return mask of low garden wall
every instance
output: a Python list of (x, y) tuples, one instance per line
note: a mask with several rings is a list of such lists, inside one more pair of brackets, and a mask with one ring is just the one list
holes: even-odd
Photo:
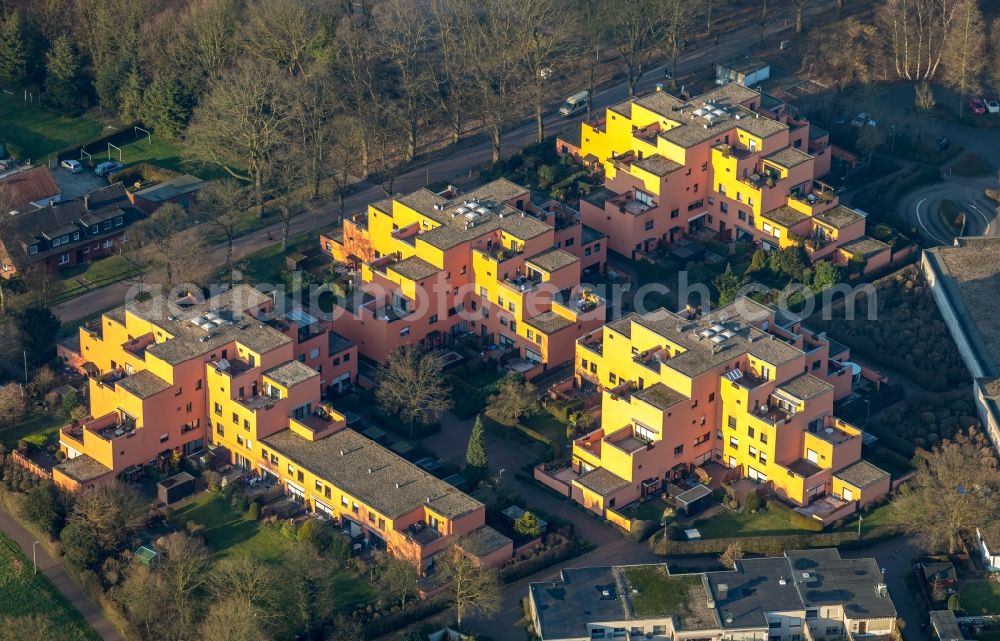
[(892, 525), (873, 530), (859, 538), (857, 531), (847, 532), (823, 532), (786, 535), (720, 538), (686, 541), (665, 539), (662, 533), (655, 534), (650, 540), (650, 548), (656, 555), (684, 555), (721, 554), (732, 544), (737, 543), (741, 545), (744, 553), (771, 556), (781, 555), (785, 550), (837, 547), (843, 549), (858, 549), (900, 535), (901, 531)]
[(550, 475), (546, 468), (552, 465), (547, 463), (540, 463), (533, 468), (533, 476), (534, 480), (565, 497), (569, 498), (571, 493), (570, 485)]

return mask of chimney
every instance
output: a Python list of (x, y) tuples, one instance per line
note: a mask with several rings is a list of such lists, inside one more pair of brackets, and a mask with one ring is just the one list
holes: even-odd
[(717, 587), (718, 596), (720, 600), (724, 600), (727, 598), (728, 590), (728, 584), (718, 584)]
[(85, 211), (89, 211), (90, 209), (90, 195), (86, 193), (83, 197), (84, 207)]

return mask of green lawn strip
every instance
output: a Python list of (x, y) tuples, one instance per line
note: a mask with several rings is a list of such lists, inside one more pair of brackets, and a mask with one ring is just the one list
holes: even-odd
[(97, 641), (101, 638), (86, 624), (78, 611), (60, 594), (52, 583), (42, 574), (34, 574), (31, 561), (23, 554), (14, 541), (4, 534), (0, 534), (0, 617), (37, 616), (49, 622), (53, 631), (61, 641)]
[(620, 511), (623, 516), (634, 519), (659, 523), (663, 521), (664, 509), (651, 503), (647, 503), (633, 502)]
[(695, 526), (699, 531), (703, 539), (724, 538), (747, 536), (787, 535), (792, 534), (808, 534), (805, 530), (793, 528), (787, 519), (766, 510), (755, 513), (757, 514), (726, 510), (704, 521), (696, 521)]
[(0, 431), (0, 441), (9, 449), (15, 449), (20, 439), (35, 435), (44, 435), (48, 443), (54, 444), (58, 442), (59, 429), (68, 422), (60, 410), (52, 411), (34, 407), (28, 417), (11, 427)]
[(44, 163), (47, 159), (48, 155), (70, 146), (81, 144), (99, 137), (104, 129), (104, 124), (95, 119), (87, 117), (65, 117), (57, 115), (39, 106), (38, 100), (25, 106), (22, 93), (16, 93), (12, 96), (0, 91), (0, 122), (4, 124), (3, 141), (19, 147), (26, 158), (30, 158), (33, 162)]
[(636, 566), (623, 569), (622, 572), (631, 590), (637, 590), (637, 594), (633, 592), (630, 597), (636, 616), (648, 617), (678, 613), (685, 607), (691, 588), (701, 585), (701, 578), (696, 576), (670, 576), (662, 566)]
[(244, 279), (254, 283), (268, 283), (275, 284), (281, 282), (281, 272), (286, 269), (286, 257), (294, 252), (303, 250), (316, 242), (312, 232), (308, 232), (289, 237), (286, 250), (282, 251), (280, 247), (280, 239), (276, 239), (273, 244), (249, 255), (238, 261), (238, 265), (243, 274)]
[(1000, 614), (1000, 583), (988, 580), (975, 580), (963, 583), (959, 592), (961, 608), (966, 615), (974, 616), (990, 614)]

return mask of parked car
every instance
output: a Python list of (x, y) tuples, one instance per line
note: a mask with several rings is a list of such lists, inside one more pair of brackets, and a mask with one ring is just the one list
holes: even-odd
[(950, 145), (950, 139), (946, 137), (938, 137), (935, 141), (935, 146), (938, 151), (944, 151), (948, 149)]
[(81, 163), (76, 160), (69, 159), (61, 161), (60, 166), (64, 169), (74, 174), (83, 172), (83, 167)]
[(985, 99), (986, 106), (989, 113), (994, 114), (1000, 113), (1000, 97), (992, 96)]
[(116, 161), (107, 161), (102, 163), (101, 163), (95, 168), (94, 173), (98, 176), (103, 177), (115, 172), (119, 171), (124, 168), (124, 165)]
[(981, 115), (986, 113), (986, 107), (982, 100), (977, 97), (973, 97), (970, 101), (969, 105), (970, 109), (973, 114)]
[(860, 128), (864, 126), (877, 127), (877, 122), (866, 112), (861, 112), (852, 120), (851, 125), (856, 128)]

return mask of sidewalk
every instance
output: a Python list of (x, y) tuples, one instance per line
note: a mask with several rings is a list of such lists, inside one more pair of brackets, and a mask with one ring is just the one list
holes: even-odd
[[(48, 554), (42, 545), (36, 547), (38, 568), (55, 586), (64, 597), (80, 612), (87, 624), (91, 626), (104, 641), (124, 641), (116, 627), (105, 618), (100, 608), (73, 580), (67, 572), (61, 559), (55, 559)], [(0, 529), (14, 540), (28, 558), (32, 559), (32, 544), (34, 539), (31, 534), (2, 507), (0, 507)]]

